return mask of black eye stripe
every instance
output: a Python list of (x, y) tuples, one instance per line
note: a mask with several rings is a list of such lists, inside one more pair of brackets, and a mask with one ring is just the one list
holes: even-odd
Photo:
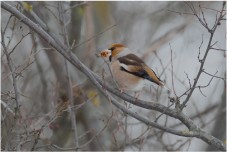
[(112, 47), (107, 50), (109, 50), (113, 51), (115, 48), (116, 47)]

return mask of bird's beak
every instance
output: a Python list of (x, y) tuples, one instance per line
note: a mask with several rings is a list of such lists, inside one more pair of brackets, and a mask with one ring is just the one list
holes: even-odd
[(105, 50), (101, 51), (98, 55), (99, 57), (103, 57), (104, 58), (108, 56), (109, 53), (110, 55), (110, 50)]

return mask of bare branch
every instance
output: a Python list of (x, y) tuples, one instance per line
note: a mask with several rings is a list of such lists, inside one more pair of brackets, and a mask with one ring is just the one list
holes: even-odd
[[(12, 62), (6, 46), (5, 43), (5, 36), (2, 29), (1, 28), (2, 41), (1, 41), (3, 48), (3, 52), (5, 53), (7, 62), (9, 68), (11, 73), (12, 73), (13, 85), (14, 90), (15, 94), (15, 100), (16, 104), (15, 109), (15, 117), (16, 121), (18, 121), (19, 113), (20, 113), (19, 102), (19, 94), (18, 90), (16, 77), (15, 72), (15, 70), (13, 68), (13, 62)], [(19, 151), (20, 151), (20, 147), (19, 142), (20, 144), (20, 139), (19, 134), (17, 129), (16, 134), (16, 139), (17, 143), (16, 150)]]
[(172, 85), (175, 96), (176, 98), (177, 96), (174, 85), (173, 74), (173, 62), (172, 57), (173, 59), (172, 54), (172, 49), (170, 43), (169, 43), (171, 54), (171, 67), (172, 81)]
[(20, 40), (18, 42), (9, 53), (10, 56), (12, 54), (10, 53), (14, 53), (13, 52), (18, 45), (22, 42), (22, 40), (30, 34), (32, 33), (28, 32), (27, 34), (23, 35), (22, 36)]
[[(156, 118), (154, 122), (157, 122), (158, 120), (164, 113), (161, 114)], [(167, 107), (168, 109), (175, 103), (173, 103), (171, 104)]]
[(5, 107), (6, 110), (9, 111), (14, 117), (15, 114), (11, 108), (2, 100), (0, 100), (2, 106)]
[(197, 14), (197, 13), (192, 3), (193, 2), (185, 2), (186, 5), (190, 8), (193, 13), (193, 15), (197, 17), (197, 18), (204, 27), (207, 28), (206, 26)]
[(38, 22), (41, 27), (45, 30), (47, 31), (48, 29), (47, 25), (43, 22), (35, 12), (31, 9), (32, 10), (28, 10), (24, 7), (23, 3), (29, 3), (27, 2), (19, 2), (19, 3), (26, 11), (32, 15), (32, 16), (36, 21), (37, 22)]
[[(126, 146), (138, 144), (140, 144), (141, 140), (149, 139), (152, 138), (158, 134), (162, 132), (163, 131), (158, 131), (158, 132), (146, 135), (148, 136), (146, 137), (137, 137), (132, 140), (126, 144)], [(203, 111), (197, 114), (192, 115), (194, 116), (189, 117), (194, 120), (195, 119), (199, 116), (204, 116), (208, 113), (212, 112), (213, 110), (217, 109), (218, 105), (219, 104), (214, 104), (216, 105), (212, 105)], [(176, 128), (178, 126), (182, 125), (182, 123), (178, 123), (178, 124), (171, 125), (170, 128)], [(122, 150), (123, 146), (123, 144), (121, 144), (118, 149), (113, 149), (116, 150)]]
[(202, 36), (202, 40), (200, 45), (199, 48), (198, 58), (199, 62), (201, 62), (200, 55), (201, 51), (201, 47), (203, 43), (203, 34)]
[(172, 12), (170, 13), (175, 13), (181, 15), (193, 15), (195, 14), (184, 12), (180, 12), (172, 10), (167, 9), (167, 11)]
[(226, 81), (226, 79), (222, 77), (216, 76), (207, 72), (204, 70), (203, 69), (203, 73), (205, 73), (210, 76), (221, 79), (224, 81)]
[[(60, 25), (62, 26), (62, 30), (63, 34), (64, 43), (67, 47), (67, 48), (71, 47), (69, 45), (69, 41), (67, 35), (66, 24), (65, 26), (64, 20), (65, 16), (63, 10), (63, 6), (62, 2), (58, 2), (59, 18)], [(76, 114), (76, 109), (68, 108), (69, 109), (70, 117), (71, 115), (72, 128), (74, 132), (74, 143), (76, 147), (76, 150), (79, 146), (79, 143), (77, 131), (77, 127)], [(70, 106), (73, 107), (74, 105), (73, 101), (72, 85), (71, 81), (70, 74), (67, 61), (68, 60), (64, 59), (66, 72), (67, 85), (68, 91), (67, 90)], [(69, 49), (65, 50), (68, 51), (72, 51)]]
[[(207, 28), (210, 34), (209, 42), (208, 42), (206, 50), (204, 56), (200, 62), (201, 64), (198, 72), (194, 82), (192, 88), (189, 92), (189, 93), (184, 101), (182, 105), (182, 108), (184, 108), (189, 100), (193, 92), (196, 87), (198, 81), (202, 72), (203, 72), (203, 67), (205, 62), (210, 49), (212, 48), (212, 43), (211, 45), (213, 38), (214, 32), (216, 29), (218, 25), (216, 22), (213, 27), (211, 31), (208, 27), (206, 27), (206, 24), (204, 27)], [(192, 9), (195, 14), (195, 15), (199, 20), (201, 23), (201, 24), (203, 23), (204, 24), (201, 20), (197, 15), (194, 9)], [(222, 13), (221, 12), (220, 14), (218, 18), (218, 22), (220, 22), (222, 14)], [(225, 2), (223, 2), (223, 4), (222, 11), (220, 11), (223, 12), (225, 4)], [(187, 2), (186, 4), (188, 4), (190, 6)]]
[(65, 13), (71, 9), (75, 8), (80, 6), (87, 5), (87, 1), (83, 1), (85, 2), (81, 2), (78, 4), (76, 4), (64, 10), (64, 14)]
[(7, 63), (9, 67), (10, 71), (12, 74), (13, 84), (15, 93), (16, 109), (15, 114), (17, 114), (19, 109), (19, 100), (18, 89), (16, 79), (15, 70), (13, 68), (13, 64), (11, 60), (10, 56), (7, 49), (5, 45), (4, 35), (2, 29), (1, 31), (2, 37), (2, 41), (3, 51), (5, 54), (7, 59)]
[(210, 49), (216, 50), (219, 51), (227, 51), (226, 49), (220, 49), (211, 47)]
[(208, 25), (203, 11), (201, 7), (200, 2), (199, 3), (199, 7), (203, 17), (203, 21), (205, 24), (207, 28), (208, 26)]
[(71, 48), (74, 49), (78, 47), (91, 40), (95, 38), (95, 37), (99, 37), (101, 35), (105, 32), (111, 29), (116, 26), (118, 25), (116, 24), (113, 25), (105, 29), (99, 33), (93, 36), (82, 42), (78, 44)]
[(40, 137), (42, 131), (45, 126), (44, 124), (41, 128), (42, 129), (39, 129), (37, 134), (33, 145), (31, 149), (31, 151), (34, 151), (35, 149), (35, 147), (38, 143), (38, 141)]
[(189, 82), (190, 89), (192, 87), (191, 84), (190, 80), (187, 73), (185, 72), (184, 72), (186, 75)]
[(221, 13), (221, 11), (215, 9), (202, 6), (200, 7), (208, 10), (210, 10)]

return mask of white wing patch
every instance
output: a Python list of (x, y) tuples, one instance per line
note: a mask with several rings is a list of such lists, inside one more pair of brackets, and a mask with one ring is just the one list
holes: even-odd
[(120, 63), (120, 66), (124, 68), (125, 70), (129, 71), (129, 68), (126, 64)]

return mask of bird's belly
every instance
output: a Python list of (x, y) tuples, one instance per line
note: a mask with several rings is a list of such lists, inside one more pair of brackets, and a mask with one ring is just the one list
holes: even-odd
[(141, 90), (144, 86), (144, 81), (145, 83), (144, 79), (141, 78), (133, 75), (133, 74), (128, 73), (124, 71), (120, 70), (120, 65), (119, 68), (112, 68), (112, 73), (116, 82), (117, 82), (118, 87), (121, 89), (129, 90), (133, 91), (137, 91)]

